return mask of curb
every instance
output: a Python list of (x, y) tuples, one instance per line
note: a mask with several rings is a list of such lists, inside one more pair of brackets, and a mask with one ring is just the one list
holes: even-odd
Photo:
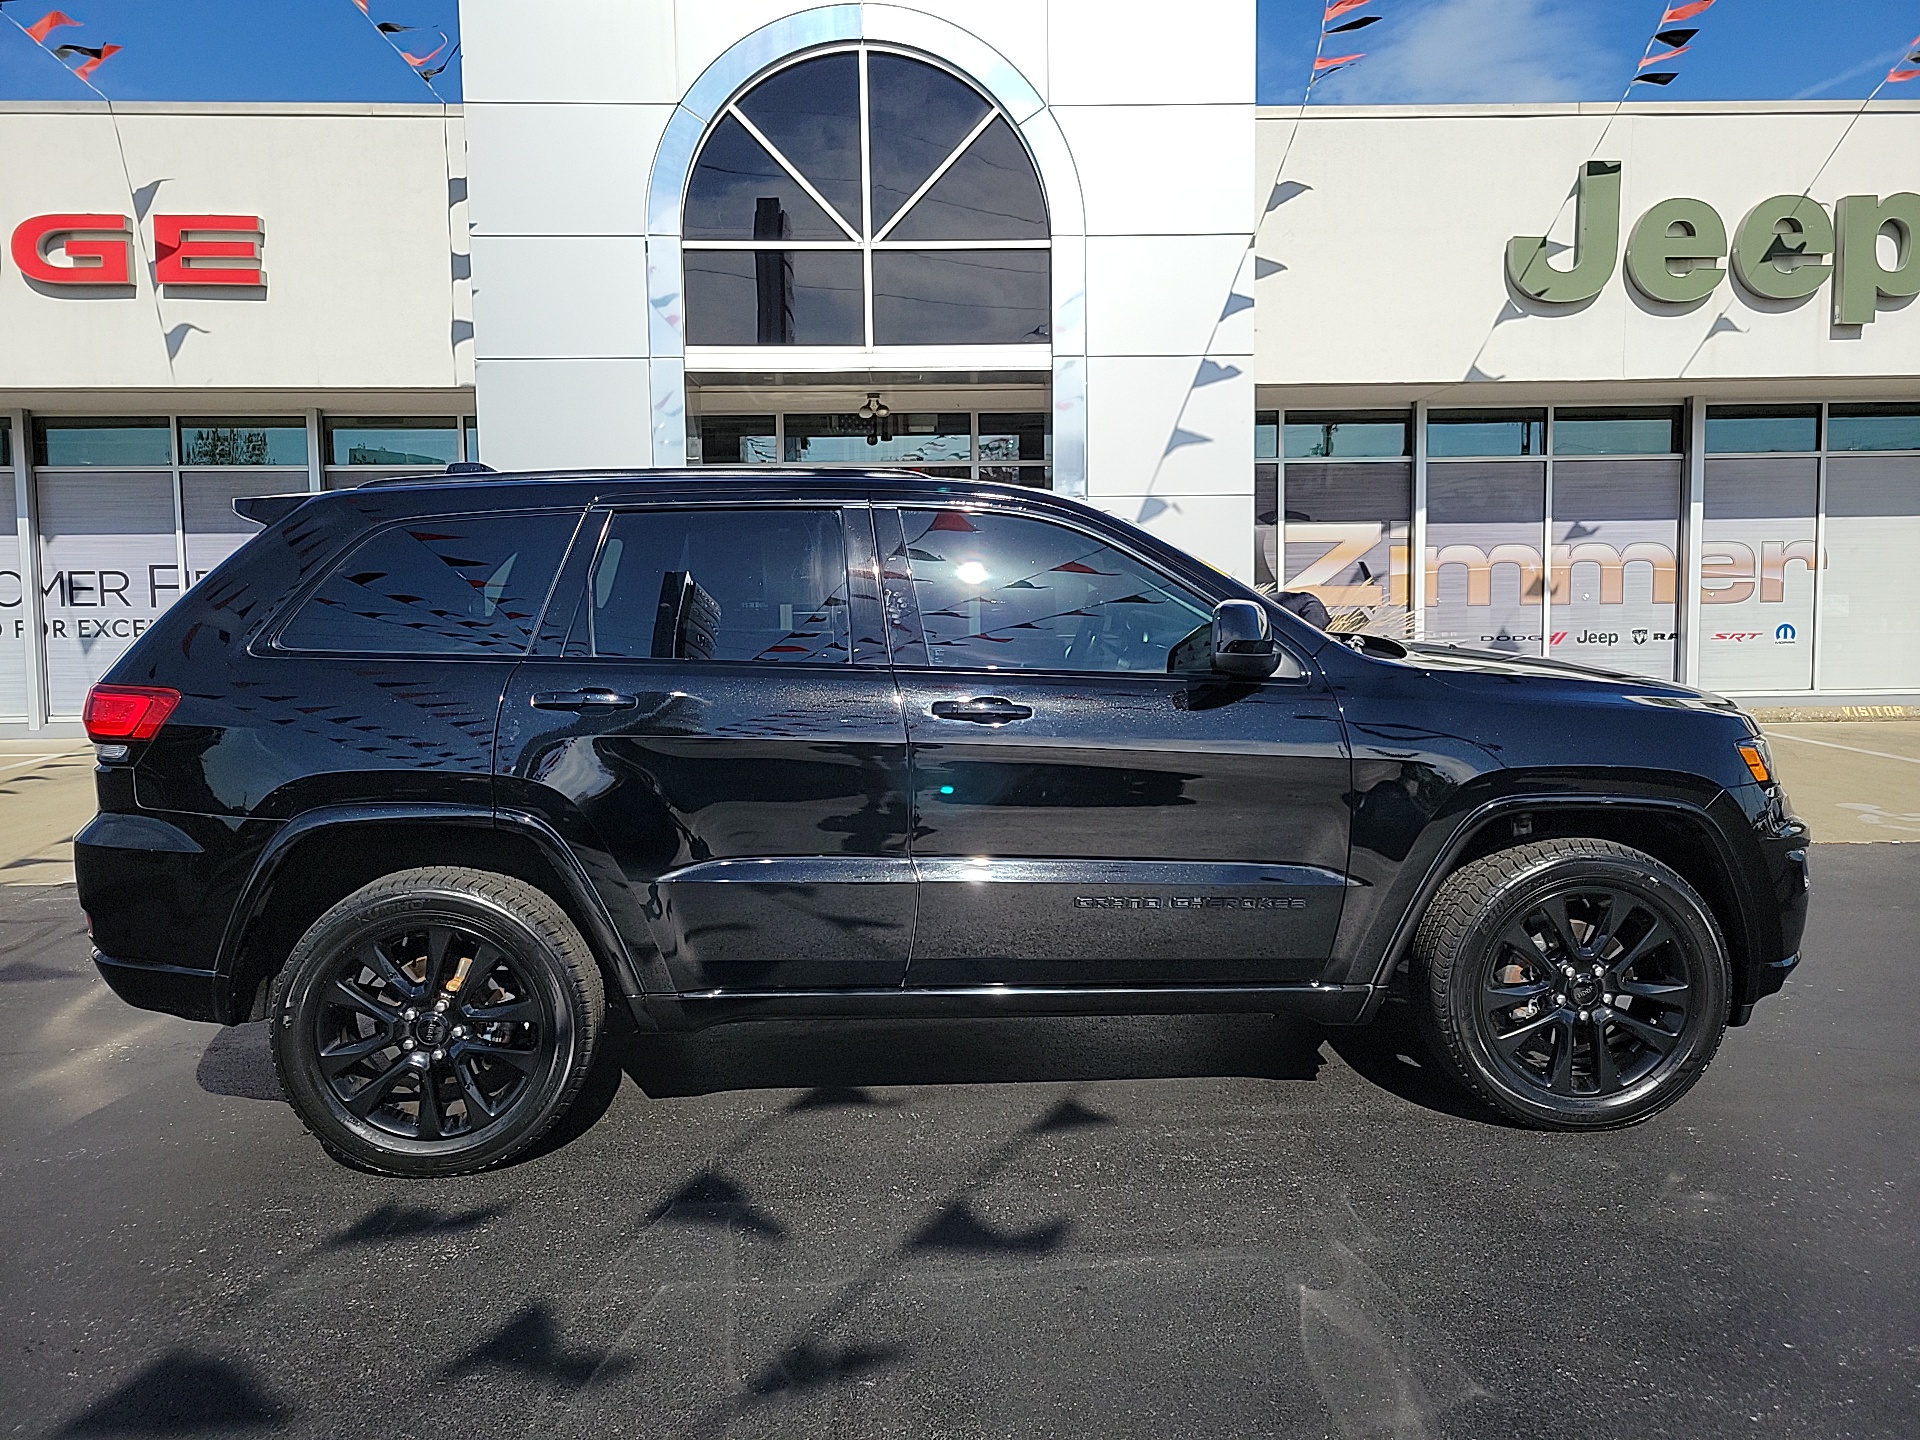
[(1746, 712), (1761, 723), (1785, 723), (1902, 720), (1920, 720), (1920, 706), (1884, 705), (1880, 706), (1780, 707), (1755, 707)]

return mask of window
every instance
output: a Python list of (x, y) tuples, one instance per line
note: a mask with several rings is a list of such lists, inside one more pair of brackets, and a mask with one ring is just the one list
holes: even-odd
[(441, 467), (459, 461), (460, 431), (455, 417), (386, 417), (329, 419), (326, 423), (327, 463), (334, 466)]
[(1409, 454), (1409, 421), (1405, 412), (1287, 412), (1285, 427), (1285, 453), (1287, 459), (1404, 457)]
[(1211, 619), (1210, 607), (1140, 562), (1089, 535), (1050, 523), (1019, 517), (954, 510), (903, 511), (908, 556), (931, 664), (942, 668), (1166, 673), (1171, 647)]
[(1831, 406), (1829, 449), (1837, 451), (1920, 451), (1920, 404), (1850, 404)]
[(302, 605), (278, 637), (281, 647), (311, 651), (396, 655), (519, 655), (529, 646), (538, 615), (578, 518), (574, 511), (444, 518), (430, 517), (383, 529), (361, 543)]
[(1254, 440), (1255, 448), (1255, 459), (1261, 461), (1277, 460), (1279, 456), (1280, 432), (1279, 411), (1256, 411)]
[(108, 466), (113, 467), (170, 466), (172, 462), (171, 423), (164, 417), (110, 417), (82, 419), (35, 419), (34, 424), (34, 464), (46, 467)]
[(4, 417), (0, 417), (0, 467), (10, 467), (12, 463), (11, 446), (11, 429), (10, 422)]
[(715, 465), (772, 464), (778, 459), (777, 429), (775, 417), (771, 415), (701, 417), (698, 422), (698, 447), (688, 458), (699, 463)]
[(296, 418), (210, 419), (183, 419), (179, 421), (182, 465), (200, 467), (277, 466), (305, 467), (309, 461), (305, 420)]
[(792, 663), (849, 663), (848, 581), (843, 524), (838, 510), (636, 511), (616, 514), (595, 565), (568, 643), (568, 652), (605, 657)]
[(464, 441), (465, 449), (464, 458), (469, 462), (480, 462), (481, 456), (480, 443), (476, 417), (469, 416), (463, 419)]
[(1545, 409), (1481, 411), (1433, 411), (1428, 415), (1428, 453), (1433, 458), (1479, 458), (1544, 456), (1546, 417)]
[(789, 463), (865, 464), (924, 466), (964, 463), (971, 459), (972, 437), (971, 416), (965, 412), (889, 414), (881, 426), (857, 414), (792, 414), (785, 417), (784, 459)]
[(1708, 454), (1808, 453), (1819, 449), (1819, 405), (1800, 405), (1779, 407), (1739, 406), (1709, 406), (1706, 423)]
[(972, 85), (926, 61), (863, 46), (806, 58), (764, 79), (728, 107), (708, 133), (688, 182), (683, 218), (686, 335), (690, 344), (706, 346), (1044, 344), (1051, 338), (1050, 221), (1037, 170), (1014, 126)]
[(1682, 452), (1682, 411), (1677, 407), (1642, 407), (1610, 409), (1555, 409), (1553, 453), (1562, 456), (1626, 455), (1670, 455)]

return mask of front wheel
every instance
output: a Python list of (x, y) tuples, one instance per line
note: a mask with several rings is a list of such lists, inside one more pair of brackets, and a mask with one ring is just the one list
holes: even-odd
[(1709, 908), (1682, 876), (1649, 855), (1606, 841), (1567, 838), (1514, 847), (1468, 864), (1448, 879), (1432, 902), (1415, 938), (1413, 968), (1415, 1006), (1434, 1054), (1462, 1085), (1510, 1117), (1536, 1129), (1603, 1129), (1638, 1123), (1674, 1102), (1698, 1080), (1719, 1046), (1728, 1017), (1729, 964), (1724, 943)]
[(550, 896), (515, 878), (452, 866), (399, 872), (364, 886), (328, 910), (304, 935), (275, 980), (269, 1009), (274, 1062), (290, 1101), (304, 1124), (338, 1160), (372, 1172), (417, 1177), (463, 1174), (499, 1163), (531, 1146), (561, 1118), (587, 1075), (604, 1013), (604, 990), (596, 962), (577, 930)]

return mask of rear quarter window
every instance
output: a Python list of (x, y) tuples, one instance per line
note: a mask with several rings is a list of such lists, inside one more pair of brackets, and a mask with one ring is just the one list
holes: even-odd
[(518, 655), (530, 647), (535, 625), (579, 517), (578, 511), (418, 518), (380, 529), (353, 548), (302, 602), (277, 637), (280, 648), (308, 652), (395, 655)]

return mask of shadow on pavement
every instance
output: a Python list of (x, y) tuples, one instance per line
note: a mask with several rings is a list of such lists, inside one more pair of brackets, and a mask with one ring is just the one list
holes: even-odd
[(240, 1098), (284, 1103), (285, 1097), (269, 1053), (268, 1022), (264, 1020), (216, 1030), (196, 1068), (196, 1080), (202, 1090), (211, 1094)]
[(134, 1377), (69, 1421), (58, 1433), (67, 1436), (177, 1436), (213, 1431), (237, 1433), (278, 1427), (298, 1409), (273, 1395), (247, 1366), (179, 1348), (146, 1366)]

